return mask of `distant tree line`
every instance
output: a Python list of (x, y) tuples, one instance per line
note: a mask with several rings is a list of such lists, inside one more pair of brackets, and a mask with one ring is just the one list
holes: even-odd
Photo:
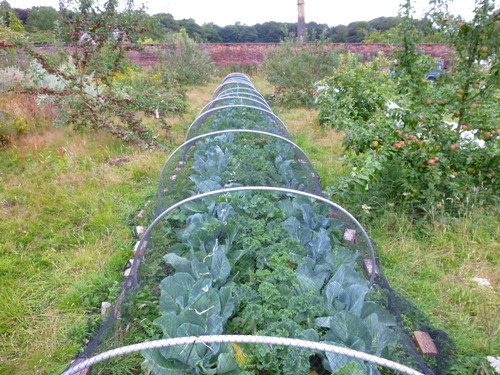
[[(221, 27), (213, 23), (198, 24), (192, 19), (186, 19), (176, 20), (171, 14), (165, 13), (150, 15), (138, 9), (139, 26), (148, 30), (141, 35), (141, 43), (162, 43), (168, 40), (168, 34), (185, 30), (189, 37), (200, 43), (278, 43), (287, 38), (296, 36), (297, 23), (268, 22), (256, 24), (251, 26), (237, 22), (233, 25)], [(0, 20), (3, 26), (19, 32), (24, 32), (31, 42), (35, 44), (45, 44), (64, 43), (68, 42), (64, 29), (61, 13), (52, 7), (34, 7), (30, 9), (12, 8), (8, 2), (5, 0), (0, 3)], [(307, 23), (307, 41), (313, 43), (321, 40), (327, 43), (399, 43), (399, 36), (395, 28), (400, 21), (400, 17), (380, 17), (367, 21), (352, 22), (347, 25), (330, 26), (313, 22)], [(429, 21), (424, 20), (415, 20), (421, 43), (438, 43), (442, 41), (441, 35), (434, 32)]]

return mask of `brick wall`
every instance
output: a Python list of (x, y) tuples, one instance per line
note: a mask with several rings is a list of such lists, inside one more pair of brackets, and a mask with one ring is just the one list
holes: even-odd
[[(250, 65), (261, 65), (268, 50), (275, 48), (279, 48), (279, 44), (259, 43), (253, 43), (249, 44), (204, 44), (200, 46), (208, 51), (216, 66), (239, 65), (243, 66)], [(329, 44), (324, 47), (329, 50), (348, 51), (361, 55), (365, 61), (381, 52), (388, 56), (394, 51), (394, 47), (383, 44)], [(131, 52), (130, 57), (133, 63), (143, 66), (150, 66), (155, 64), (157, 60), (154, 50), (162, 46), (147, 45), (144, 52)], [(445, 61), (445, 66), (449, 67), (450, 48), (444, 45), (428, 44), (419, 46), (424, 52), (436, 58), (439, 58)]]
[[(242, 66), (251, 65), (259, 65), (263, 64), (266, 53), (269, 49), (279, 48), (279, 44), (259, 43), (253, 44), (204, 44), (199, 46), (208, 51), (216, 66), (238, 65)], [(365, 61), (381, 52), (388, 56), (393, 52), (394, 47), (381, 44), (329, 44), (324, 47), (330, 50), (349, 51), (361, 55)], [(130, 51), (129, 56), (132, 63), (142, 66), (154, 66), (157, 62), (156, 48), (161, 48), (161, 45), (145, 45), (143, 52)], [(450, 48), (444, 45), (428, 44), (419, 46), (424, 52), (436, 58), (442, 59), (445, 63), (445, 67), (449, 67)], [(54, 50), (54, 46), (44, 46), (39, 48), (46, 52)]]

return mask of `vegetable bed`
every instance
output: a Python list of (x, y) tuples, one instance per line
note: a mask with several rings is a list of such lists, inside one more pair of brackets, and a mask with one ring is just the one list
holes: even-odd
[[(92, 369), (100, 373), (125, 367), (134, 369), (131, 373), (153, 373), (158, 375), (205, 374), (283, 374), (290, 375), (420, 373), (407, 368), (392, 369), (374, 364), (373, 358), (384, 358), (429, 374), (445, 374), (451, 349), (444, 334), (437, 343), (442, 357), (422, 359), (411, 340), (413, 329), (429, 331), (428, 319), (391, 289), (379, 270), (369, 238), (362, 227), (347, 211), (323, 197), (319, 177), (304, 152), (292, 142), (285, 127), (248, 83), (240, 85), (244, 77), (237, 76), (218, 88), (216, 99), (205, 107), (189, 129), (185, 142), (168, 159), (160, 174), (154, 220), (140, 241), (122, 292), (115, 300), (115, 308), (99, 334), (92, 342), (83, 357), (131, 342), (149, 340), (199, 337), (201, 342), (142, 350), (142, 358), (135, 357), (132, 365), (109, 361)], [(351, 349), (360, 355), (355, 357), (331, 351), (282, 345), (271, 345), (264, 340), (249, 344), (230, 342), (203, 343), (203, 336), (234, 335), (250, 337), (296, 339)], [(374, 356), (369, 362), (364, 352)], [(243, 97), (236, 97), (240, 88)]]
[[(381, 305), (373, 301), (366, 276), (360, 264), (360, 254), (355, 247), (345, 245), (342, 241), (345, 222), (336, 218), (331, 206), (308, 197), (272, 192), (240, 192), (209, 197), (181, 205), (180, 210), (185, 217), (165, 248), (163, 260), (175, 269), (175, 273), (161, 280), (160, 315), (153, 323), (161, 328), (165, 338), (222, 334), (260, 335), (285, 337), (332, 343), (379, 356), (389, 356), (398, 339), (390, 328), (396, 321)], [(221, 345), (209, 347), (198, 345), (191, 351), (181, 347), (160, 349), (143, 353), (148, 363), (156, 374), (181, 374), (188, 367), (192, 373), (234, 374), (241, 373), (303, 374), (310, 372), (312, 358), (314, 365), (329, 373), (345, 368), (364, 373), (379, 373), (375, 366), (336, 355), (314, 353), (295, 348), (273, 348), (266, 346), (243, 349), (237, 345)], [(153, 240), (157, 252), (162, 246)]]

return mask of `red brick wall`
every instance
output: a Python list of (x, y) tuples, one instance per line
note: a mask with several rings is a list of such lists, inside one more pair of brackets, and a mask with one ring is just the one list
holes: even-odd
[[(257, 43), (253, 44), (205, 44), (200, 46), (208, 51), (216, 66), (239, 65), (259, 65), (263, 64), (265, 55), (268, 50), (275, 48), (279, 48), (279, 44)], [(365, 61), (371, 57), (375, 57), (379, 52), (383, 52), (388, 58), (394, 50), (394, 47), (381, 44), (328, 44), (324, 48), (341, 51), (350, 51), (361, 55)], [(154, 65), (156, 62), (156, 56), (154, 52), (154, 46), (148, 45), (143, 53), (131, 52), (130, 57), (133, 62), (139, 65), (146, 66)], [(425, 52), (436, 58), (439, 58), (445, 61), (445, 66), (449, 67), (450, 48), (444, 45), (427, 44), (420, 46)]]
[[(279, 48), (279, 44), (256, 43), (254, 44), (204, 44), (199, 47), (208, 51), (216, 66), (238, 65), (242, 66), (251, 65), (259, 65), (263, 64), (266, 53), (269, 49), (275, 48)], [(381, 52), (388, 56), (393, 52), (394, 47), (381, 44), (327, 44), (325, 48), (341, 51), (350, 51), (361, 55), (365, 61)], [(157, 62), (156, 48), (161, 48), (161, 45), (144, 45), (144, 52), (139, 52), (131, 51), (129, 55), (132, 63), (142, 66), (154, 66)], [(440, 58), (445, 61), (445, 66), (449, 67), (450, 48), (444, 45), (427, 44), (420, 46), (425, 52), (436, 58)], [(50, 51), (55, 48), (52, 46), (38, 47), (43, 51)]]

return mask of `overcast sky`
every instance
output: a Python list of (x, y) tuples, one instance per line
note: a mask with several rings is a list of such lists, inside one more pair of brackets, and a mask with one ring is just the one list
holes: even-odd
[[(136, 5), (144, 4), (149, 14), (164, 13), (171, 13), (176, 20), (187, 18), (192, 18), (200, 25), (211, 22), (219, 26), (224, 26), (239, 23), (249, 25), (271, 21), (282, 22), (297, 22), (297, 0), (254, 0), (250, 1), (222, 0), (135, 0)], [(331, 26), (342, 24), (346, 25), (355, 21), (366, 21), (383, 16), (397, 16), (401, 0), (305, 0), (305, 18), (307, 23), (312, 21)], [(59, 0), (23, 0), (19, 1), (8, 0), (12, 7), (30, 8), (34, 6), (51, 6), (58, 9)], [(474, 5), (474, 0), (453, 0), (452, 14), (459, 14), (469, 19)], [(415, 16), (419, 19), (428, 4), (428, 0), (415, 0), (414, 2), (417, 12)]]

